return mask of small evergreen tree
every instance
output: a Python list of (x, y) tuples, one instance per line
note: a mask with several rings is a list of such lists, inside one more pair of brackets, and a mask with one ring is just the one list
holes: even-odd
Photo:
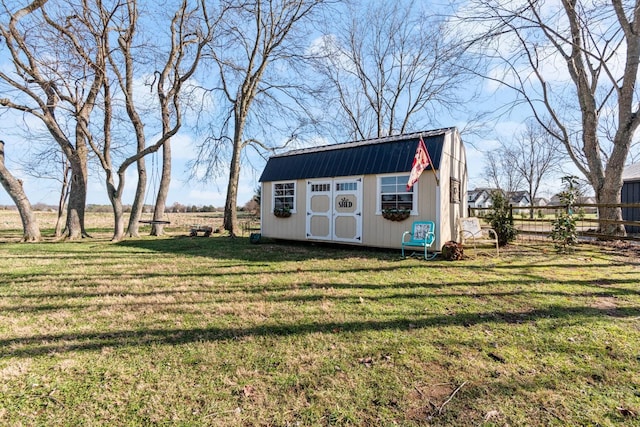
[(514, 225), (513, 215), (507, 200), (502, 191), (497, 190), (492, 193), (492, 205), (489, 212), (486, 216), (486, 218), (496, 232), (499, 246), (504, 246), (515, 239), (518, 232)]
[(577, 177), (573, 176), (568, 176), (561, 178), (565, 183), (565, 190), (559, 194), (559, 198), (562, 204), (566, 206), (566, 210), (559, 212), (552, 224), (552, 230), (550, 236), (554, 242), (556, 250), (560, 253), (566, 253), (572, 251), (574, 246), (578, 243), (576, 220), (574, 213), (574, 207), (578, 194), (578, 190), (576, 185), (577, 181)]

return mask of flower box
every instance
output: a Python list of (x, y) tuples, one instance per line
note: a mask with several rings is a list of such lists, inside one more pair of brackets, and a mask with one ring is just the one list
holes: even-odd
[(291, 216), (291, 212), (290, 209), (284, 208), (275, 208), (273, 212), (276, 217), (282, 218), (286, 218)]
[(402, 221), (408, 218), (409, 217), (411, 212), (409, 210), (387, 209), (382, 211), (382, 215), (385, 219), (393, 221)]

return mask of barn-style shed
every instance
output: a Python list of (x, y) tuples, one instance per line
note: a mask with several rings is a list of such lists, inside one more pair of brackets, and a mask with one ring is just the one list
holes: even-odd
[[(465, 149), (456, 127), (296, 150), (269, 158), (261, 177), (261, 211), (262, 233), (264, 237), (292, 240), (334, 242), (384, 248), (400, 248), (403, 232), (411, 229), (413, 221), (435, 221), (436, 240), (433, 249), (439, 250), (444, 242), (456, 239), (456, 220), (467, 212), (467, 173)], [(407, 185), (414, 157), (421, 137), (433, 163), (422, 172), (418, 181), (408, 190)]]
[[(636, 163), (624, 168), (622, 176), (623, 180), (623, 184), (621, 192), (621, 203), (626, 204), (640, 203), (640, 163)], [(623, 220), (630, 221), (640, 221), (640, 208), (622, 207), (622, 214)], [(640, 233), (640, 226), (625, 225), (627, 233)]]

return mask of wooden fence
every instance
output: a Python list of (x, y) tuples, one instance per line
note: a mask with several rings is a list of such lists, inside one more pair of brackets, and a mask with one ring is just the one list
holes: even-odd
[[(611, 205), (599, 204), (573, 204), (573, 212), (577, 221), (577, 229), (579, 237), (586, 239), (640, 241), (640, 219), (640, 203)], [(551, 206), (511, 206), (511, 213), (514, 220), (514, 224), (522, 238), (534, 238), (549, 237), (552, 228), (552, 224), (559, 212), (568, 211), (568, 206), (562, 205), (555, 205)], [(632, 218), (619, 221), (599, 219), (598, 212), (602, 208), (623, 208), (623, 218)], [(627, 232), (627, 236), (608, 236), (599, 232), (601, 225), (606, 224), (623, 224)], [(491, 209), (489, 208), (469, 208), (469, 216), (484, 217)]]

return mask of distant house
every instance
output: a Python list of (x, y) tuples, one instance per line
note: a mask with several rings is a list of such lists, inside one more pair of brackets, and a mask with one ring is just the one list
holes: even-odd
[[(576, 204), (595, 204), (596, 202), (595, 196), (578, 196), (575, 201)], [(552, 206), (561, 205), (565, 205), (561, 198), (561, 193), (556, 193), (558, 194), (553, 195), (551, 199), (549, 200), (548, 205), (554, 205)]]
[[(625, 204), (640, 203), (640, 163), (635, 163), (625, 168), (622, 174), (623, 184), (621, 192), (621, 203)], [(640, 208), (622, 207), (622, 216), (624, 221), (640, 221)], [(629, 233), (640, 233), (640, 226), (625, 225), (626, 231)]]
[[(577, 204), (582, 205), (595, 205), (597, 202), (595, 196), (579, 196), (576, 201)], [(597, 214), (597, 206), (581, 206), (580, 209), (581, 212), (587, 214)]]
[(467, 192), (467, 196), (468, 204), (470, 208), (489, 208), (492, 204), (491, 193), (496, 189), (486, 188), (477, 188)]
[(596, 199), (595, 196), (579, 196), (577, 199), (576, 203), (581, 204), (594, 204), (596, 203)]
[(531, 201), (528, 191), (516, 191), (509, 194), (509, 203), (514, 206), (520, 207), (527, 206), (531, 206)]
[(560, 193), (556, 193), (558, 194), (555, 194), (550, 198), (548, 202), (548, 206), (560, 206), (564, 204), (562, 200), (561, 201)]
[(514, 208), (514, 212), (520, 213), (529, 212), (525, 209), (518, 209), (516, 208), (529, 207), (532, 205), (530, 196), (528, 191), (516, 191), (509, 193), (508, 202)]
[[(411, 229), (412, 222), (422, 220), (435, 221), (436, 249), (441, 248), (444, 242), (456, 239), (456, 219), (467, 214), (467, 201), (463, 196), (467, 190), (467, 171), (465, 150), (458, 131), (454, 127), (436, 130), (295, 150), (269, 158), (260, 178), (261, 186), (261, 232), (264, 237), (292, 240), (331, 242), (387, 248), (401, 248), (402, 233)], [(407, 183), (420, 137), (424, 142), (433, 163), (421, 174), (418, 182), (411, 189), (407, 189)], [(393, 210), (409, 212), (409, 217), (399, 221)]]
[(533, 199), (533, 205), (539, 207), (544, 207), (549, 205), (549, 201), (546, 198), (542, 197), (537, 197)]
[[(492, 207), (492, 194), (497, 191), (503, 191), (494, 188), (490, 188), (482, 187), (483, 188), (478, 188), (468, 191), (467, 195), (470, 208), (480, 208), (484, 209)], [(531, 206), (531, 202), (529, 194), (527, 191), (515, 191), (506, 195), (508, 204), (516, 208), (515, 212), (520, 212), (519, 207)]]

